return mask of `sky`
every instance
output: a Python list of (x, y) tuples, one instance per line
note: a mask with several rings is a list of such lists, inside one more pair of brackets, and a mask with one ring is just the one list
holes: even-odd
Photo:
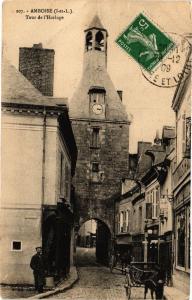
[[(11, 1), (5, 1), (3, 7), (3, 56), (18, 69), (19, 53), (19, 47), (31, 47), (33, 44), (42, 43), (44, 48), (55, 49), (54, 97), (68, 97), (70, 105), (70, 99), (78, 85), (81, 77), (83, 64), (84, 40), (84, 31), (89, 25), (96, 13), (98, 15), (103, 25), (107, 30), (109, 35), (108, 40), (107, 68), (111, 78), (117, 90), (123, 90), (123, 100), (128, 114), (132, 120), (130, 128), (130, 153), (137, 152), (137, 141), (153, 141), (157, 130), (161, 133), (163, 125), (175, 125), (175, 116), (171, 106), (172, 101), (176, 87), (169, 88), (157, 87), (147, 80), (143, 75), (140, 66), (123, 51), (115, 42), (118, 36), (134, 19), (138, 14), (143, 13), (158, 25), (161, 30), (167, 33), (183, 36), (189, 33), (191, 27), (190, 10), (190, 1), (168, 1), (113, 0), (43, 0), (39, 1), (35, 0), (30, 0), (21, 1), (13, 0)], [(37, 9), (72, 9), (72, 14), (57, 14), (57, 16), (64, 16), (64, 20), (52, 20), (26, 19), (27, 10)], [(23, 9), (23, 14), (18, 11)], [(28, 13), (32, 16), (39, 15)]]

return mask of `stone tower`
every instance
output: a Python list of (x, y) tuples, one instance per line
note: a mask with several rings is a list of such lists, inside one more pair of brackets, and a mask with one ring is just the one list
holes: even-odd
[(107, 42), (108, 32), (102, 25), (98, 17), (95, 16), (88, 29), (85, 30), (85, 40), (83, 73), (78, 87), (70, 101), (70, 116), (78, 150), (78, 158), (76, 167), (75, 186), (76, 196), (79, 204), (80, 224), (89, 219), (95, 218), (104, 222), (113, 234), (114, 210), (114, 198), (120, 195), (121, 187), (121, 179), (127, 176), (128, 167), (129, 122), (124, 105), (122, 104), (121, 93), (116, 91), (114, 86), (107, 72)]

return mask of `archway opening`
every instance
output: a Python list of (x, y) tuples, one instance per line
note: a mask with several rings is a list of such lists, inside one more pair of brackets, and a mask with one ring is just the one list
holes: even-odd
[(89, 31), (86, 36), (86, 49), (87, 51), (92, 50), (93, 45), (93, 41), (92, 32)]
[(76, 261), (79, 266), (95, 265), (98, 263), (108, 265), (109, 259), (109, 254), (111, 246), (111, 234), (109, 229), (107, 225), (103, 221), (96, 219), (90, 219), (82, 224), (78, 232), (77, 239), (77, 250)]
[(98, 31), (96, 35), (95, 40), (96, 45), (95, 46), (95, 50), (102, 51), (104, 51), (104, 36), (102, 32), (100, 31)]

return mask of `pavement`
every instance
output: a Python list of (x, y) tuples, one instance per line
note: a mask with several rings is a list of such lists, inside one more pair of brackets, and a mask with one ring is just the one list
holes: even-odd
[(34, 296), (28, 298), (31, 299), (41, 299), (51, 297), (59, 293), (62, 293), (72, 288), (74, 284), (78, 281), (79, 278), (77, 270), (75, 266), (72, 266), (70, 269), (70, 273), (68, 279), (63, 281), (55, 288), (53, 290), (38, 294)]
[(190, 296), (185, 294), (179, 290), (173, 287), (169, 287), (165, 286), (164, 291), (164, 295), (166, 299), (167, 300), (189, 300)]
[[(79, 278), (78, 282), (74, 285), (72, 289), (68, 289), (67, 291), (59, 293), (53, 296), (48, 297), (54, 299), (77, 300), (127, 300), (124, 286), (125, 276), (121, 274), (120, 270), (114, 270), (112, 274), (108, 267), (103, 266), (96, 262), (95, 257), (95, 249), (91, 248), (77, 248), (77, 266), (78, 270)], [(144, 295), (144, 288), (132, 288), (132, 299), (143, 299)], [(151, 299), (149, 292), (146, 299)]]

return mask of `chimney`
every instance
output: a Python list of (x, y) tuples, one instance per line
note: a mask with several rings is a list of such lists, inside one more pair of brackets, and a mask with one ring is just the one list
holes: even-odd
[(137, 152), (139, 156), (143, 153), (145, 153), (145, 151), (150, 149), (152, 145), (152, 143), (150, 142), (138, 141), (138, 148)]
[(54, 68), (54, 55), (55, 53), (53, 49), (43, 49), (42, 43), (34, 44), (33, 47), (19, 47), (19, 70), (43, 95), (48, 96), (53, 96), (53, 90)]
[(156, 131), (156, 136), (154, 140), (154, 143), (158, 145), (159, 144), (161, 144), (161, 140), (159, 136), (159, 130)]
[(122, 100), (123, 96), (123, 91), (121, 90), (117, 90), (117, 92), (122, 102), (123, 98)]

